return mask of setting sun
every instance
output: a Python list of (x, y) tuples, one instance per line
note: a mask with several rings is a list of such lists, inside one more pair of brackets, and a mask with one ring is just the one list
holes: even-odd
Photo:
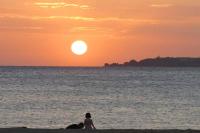
[(74, 54), (79, 55), (84, 55), (87, 51), (88, 47), (86, 43), (83, 41), (79, 40), (74, 42), (73, 42), (71, 46), (71, 49)]

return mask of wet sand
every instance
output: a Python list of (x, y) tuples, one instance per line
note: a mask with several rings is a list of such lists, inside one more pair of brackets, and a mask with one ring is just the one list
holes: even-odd
[(97, 130), (93, 131), (79, 130), (73, 130), (57, 129), (37, 129), (21, 128), (1, 128), (0, 131), (0, 133), (85, 133), (89, 132), (96, 133), (200, 133), (200, 130), (137, 130), (131, 129), (133, 130), (129, 129), (125, 130), (124, 129), (120, 130)]

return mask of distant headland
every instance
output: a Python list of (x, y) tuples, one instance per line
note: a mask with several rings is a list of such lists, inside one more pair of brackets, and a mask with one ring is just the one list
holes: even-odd
[(150, 58), (144, 59), (140, 61), (132, 60), (128, 62), (123, 63), (123, 64), (116, 63), (108, 64), (110, 63), (105, 63), (104, 66), (107, 67), (200, 67), (200, 58), (183, 57), (157, 57), (155, 58)]

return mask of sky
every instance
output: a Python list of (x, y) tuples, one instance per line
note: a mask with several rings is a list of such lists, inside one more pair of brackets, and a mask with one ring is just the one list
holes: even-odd
[[(200, 57), (200, 0), (0, 0), (0, 65), (7, 66), (95, 66), (101, 66), (106, 62), (110, 63), (115, 62), (123, 63), (132, 59), (140, 60), (146, 58), (151, 58), (159, 56), (164, 57), (168, 56), (173, 57)], [(84, 40), (88, 45), (88, 52), (82, 56), (77, 56), (70, 51), (71, 43), (76, 40)]]

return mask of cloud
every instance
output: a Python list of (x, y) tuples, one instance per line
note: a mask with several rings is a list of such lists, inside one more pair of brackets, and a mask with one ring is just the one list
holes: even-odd
[(17, 26), (13, 27), (15, 26), (10, 27), (12, 26), (0, 26), (0, 29), (3, 30), (39, 30), (43, 29), (43, 27), (29, 26), (21, 26), (15, 27)]
[(65, 19), (72, 20), (87, 21), (94, 21), (95, 19), (96, 18), (89, 17), (75, 16), (33, 16), (29, 18), (31, 19), (35, 19), (33, 20), (42, 19)]
[(57, 15), (53, 16), (30, 16), (17, 14), (3, 13), (4, 14), (0, 14), (0, 18), (5, 18), (22, 19), (39, 20), (57, 20), (61, 19), (66, 20), (64, 19), (69, 20), (85, 21), (92, 22), (123, 22), (136, 24), (147, 23), (153, 24), (158, 23), (158, 21), (153, 19), (142, 19), (128, 18), (112, 17), (92, 17), (76, 16), (66, 16), (68, 15), (62, 16)]
[(30, 16), (22, 15), (14, 14), (10, 14), (4, 13), (6, 14), (0, 14), (0, 18), (6, 18), (21, 19), (29, 19), (34, 20), (49, 19), (49, 20), (56, 19), (66, 19), (73, 20), (88, 21), (93, 21), (96, 19), (91, 17), (74, 16)]
[(146, 19), (122, 18), (118, 17), (96, 17), (74, 16), (31, 16), (25, 15), (4, 13), (0, 14), (0, 30), (5, 31), (3, 30), (12, 31), (23, 31), (34, 32), (41, 33), (39, 32), (48, 33), (69, 33), (78, 34), (83, 33), (83, 34), (87, 33), (91, 33), (96, 35), (100, 35), (104, 34), (111, 35), (115, 33), (117, 33), (126, 29), (140, 25), (159, 23), (156, 20)]
[(55, 8), (53, 9), (57, 8), (72, 7), (83, 9), (89, 9), (89, 6), (87, 5), (82, 5), (71, 3), (59, 2), (49, 3), (37, 2), (35, 3), (34, 4), (34, 5), (39, 7), (42, 8)]
[(98, 29), (99, 30), (101, 28), (95, 27), (74, 27), (76, 28), (72, 28), (71, 31), (71, 32), (84, 31), (96, 31)]
[(173, 6), (172, 4), (152, 4), (151, 7), (158, 8), (167, 8)]
[(156, 36), (158, 37), (163, 36), (167, 37), (168, 36), (175, 37), (179, 38), (178, 37), (185, 39), (182, 37), (191, 37), (195, 38), (199, 36), (200, 34), (200, 28), (198, 23), (189, 22), (187, 23), (175, 23), (177, 24), (171, 23), (163, 23), (152, 25), (142, 25), (135, 27), (129, 29), (125, 32), (122, 34), (126, 36), (139, 35), (145, 35)]

